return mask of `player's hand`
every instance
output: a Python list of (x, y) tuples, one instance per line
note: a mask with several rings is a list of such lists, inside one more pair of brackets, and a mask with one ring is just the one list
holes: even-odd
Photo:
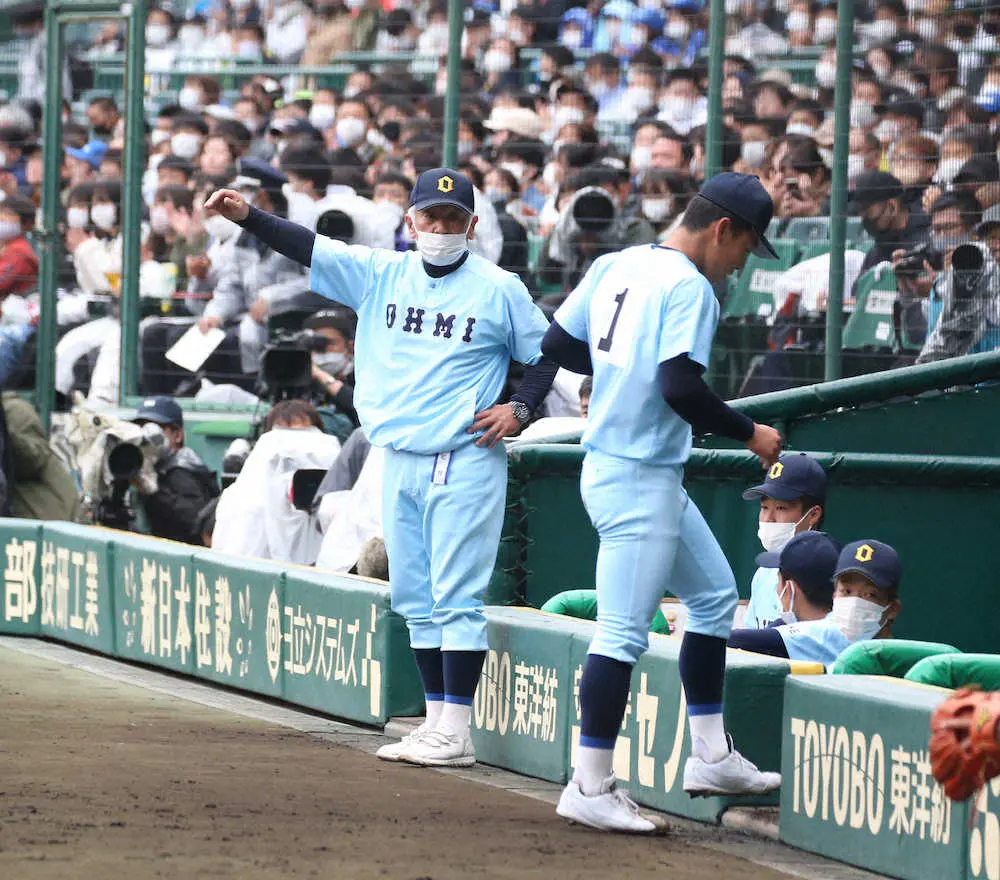
[(187, 273), (190, 276), (202, 281), (206, 278), (211, 267), (211, 260), (205, 255), (196, 256), (188, 255), (185, 260)]
[(252, 319), (259, 324), (263, 324), (266, 320), (269, 309), (268, 302), (262, 298), (258, 297), (251, 305), (249, 309), (249, 314)]
[(250, 207), (243, 195), (233, 189), (221, 189), (212, 194), (205, 203), (205, 208), (214, 210), (233, 222), (241, 223), (248, 217)]
[(766, 470), (778, 459), (782, 451), (784, 442), (779, 432), (770, 426), (754, 423), (754, 434), (746, 444), (747, 449), (757, 456)]
[(208, 333), (211, 329), (221, 327), (221, 322), (218, 317), (210, 316), (202, 316), (198, 321), (197, 325), (200, 331), (204, 334)]
[(502, 438), (516, 434), (520, 431), (521, 427), (510, 406), (506, 404), (501, 404), (476, 414), (474, 424), (468, 429), (466, 433), (482, 433), (481, 437), (475, 441), (477, 446), (493, 448)]

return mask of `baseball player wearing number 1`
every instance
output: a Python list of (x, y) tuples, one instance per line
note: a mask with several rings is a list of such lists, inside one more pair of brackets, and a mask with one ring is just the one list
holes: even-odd
[(743, 266), (749, 253), (775, 256), (764, 234), (773, 212), (772, 201), (756, 177), (726, 172), (707, 181), (664, 246), (638, 246), (598, 258), (559, 310), (543, 341), (543, 352), (571, 371), (594, 374), (589, 419), (582, 441), (586, 452), (581, 478), (582, 497), (600, 539), (596, 576), (599, 616), (580, 684), (582, 730), (573, 777), (562, 793), (557, 810), (561, 816), (604, 831), (651, 832), (658, 829), (615, 784), (613, 750), (627, 702), (632, 668), (648, 645), (648, 625), (667, 590), (685, 602), (689, 613), (678, 665), (687, 703), (692, 753), (685, 766), (683, 786), (691, 795), (764, 793), (780, 786), (780, 774), (763, 772), (736, 752), (723, 724), (722, 704), (726, 648), (738, 599), (734, 575), (709, 527), (682, 487), (683, 469), (692, 445), (692, 429), (739, 439), (769, 468), (781, 451), (781, 436), (771, 427), (756, 424), (718, 399), (703, 381), (720, 308), (712, 286)]
[[(398, 252), (347, 245), (246, 206), (239, 194), (225, 189), (214, 194), (207, 204), (281, 252), (311, 267), (311, 289), (357, 311), (355, 407), (369, 442), (384, 448), (383, 517), (393, 608), (405, 617), (425, 692), (427, 719), (416, 732), (376, 753), (381, 759), (437, 766), (470, 766), (475, 760), (469, 729), (471, 708), (487, 645), (482, 599), (495, 563), (505, 507), (507, 460), (500, 438), (518, 431), (547, 393), (558, 367), (542, 359), (540, 344), (548, 323), (518, 278), (468, 250), (476, 224), (473, 186), (466, 177), (446, 167), (421, 173), (412, 193), (406, 223), (416, 239), (417, 252)], [(529, 366), (511, 403), (498, 405), (512, 358)]]

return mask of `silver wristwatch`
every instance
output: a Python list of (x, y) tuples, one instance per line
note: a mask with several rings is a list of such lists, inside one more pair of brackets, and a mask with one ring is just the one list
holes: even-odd
[(531, 411), (525, 403), (518, 401), (510, 401), (508, 405), (510, 406), (515, 417), (522, 428), (528, 424), (531, 418)]

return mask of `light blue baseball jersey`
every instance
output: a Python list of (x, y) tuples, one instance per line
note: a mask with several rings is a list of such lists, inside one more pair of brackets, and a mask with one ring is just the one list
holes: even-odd
[(354, 246), (317, 235), (312, 255), (310, 282), (312, 290), (354, 309), (358, 315), (355, 350), (357, 384), (353, 401), (365, 433), (373, 445), (422, 454), (450, 452), (476, 439), (466, 432), (474, 420), (474, 414), (496, 404), (506, 380), (510, 358), (530, 366), (538, 361), (547, 321), (518, 277), (471, 253), (461, 267), (440, 279), (428, 276), (418, 252), (398, 252)]
[(720, 307), (710, 284), (687, 257), (679, 251), (652, 245), (641, 245), (601, 257), (593, 265), (554, 316), (564, 331), (589, 344), (594, 373), (587, 427), (581, 440), (585, 448), (656, 465), (681, 465), (687, 460), (691, 448), (692, 428), (664, 402), (658, 380), (658, 364), (683, 354), (707, 368)]
[(817, 661), (828, 667), (832, 665), (840, 654), (851, 644), (836, 625), (833, 618), (829, 616), (820, 620), (803, 622), (776, 627), (785, 645), (790, 660)]
[(753, 577), (751, 584), (751, 594), (743, 627), (753, 629), (764, 629), (773, 621), (781, 619), (781, 605), (777, 592), (779, 579), (777, 568), (758, 568)]

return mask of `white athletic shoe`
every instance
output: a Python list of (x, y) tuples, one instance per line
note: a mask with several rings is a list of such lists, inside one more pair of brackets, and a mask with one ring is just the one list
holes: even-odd
[(399, 760), (421, 766), (441, 766), (468, 767), (475, 765), (475, 752), (468, 731), (461, 735), (438, 729), (423, 732), (402, 751)]
[(666, 824), (661, 820), (641, 815), (638, 807), (628, 796), (627, 792), (618, 788), (614, 773), (603, 782), (600, 795), (585, 796), (576, 781), (570, 781), (563, 790), (557, 808), (557, 814), (574, 822), (604, 831), (644, 834), (666, 831)]
[(781, 784), (781, 773), (760, 771), (756, 766), (735, 750), (731, 737), (727, 734), (730, 752), (723, 760), (712, 763), (694, 755), (687, 759), (684, 772), (683, 789), (692, 797), (727, 795), (758, 795), (777, 790)]
[(413, 744), (419, 740), (430, 729), (425, 721), (415, 729), (405, 736), (398, 742), (384, 745), (377, 750), (376, 757), (382, 760), (394, 762), (402, 761), (404, 752)]

